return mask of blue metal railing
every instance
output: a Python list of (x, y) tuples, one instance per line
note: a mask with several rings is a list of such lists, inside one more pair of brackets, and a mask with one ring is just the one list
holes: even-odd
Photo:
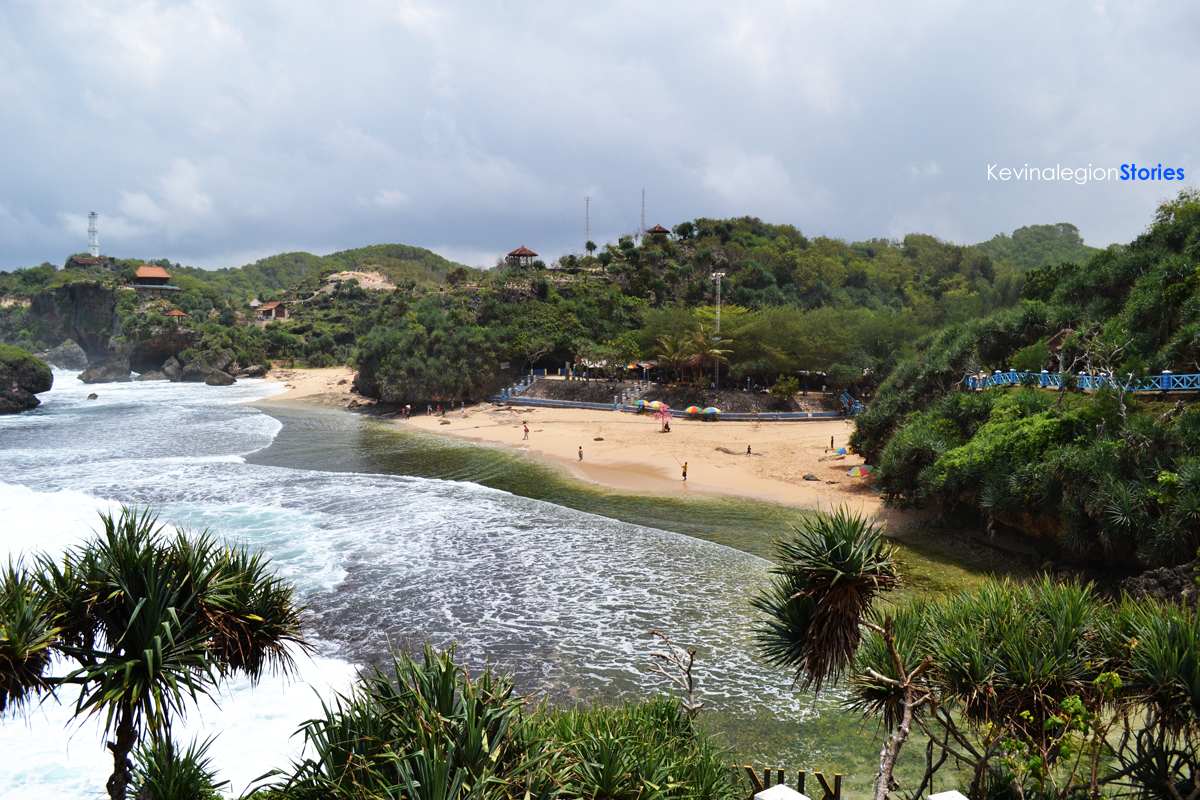
[[(999, 386), (1026, 385), (1057, 388), (1062, 386), (1063, 375), (1044, 372), (998, 371), (990, 375), (966, 375), (963, 382), (970, 389), (984, 389)], [(1125, 387), (1127, 391), (1148, 392), (1200, 390), (1200, 374), (1176, 375), (1168, 371), (1161, 374), (1130, 381)], [(1098, 375), (1078, 374), (1072, 376), (1080, 389), (1091, 390), (1119, 387), (1107, 378)]]

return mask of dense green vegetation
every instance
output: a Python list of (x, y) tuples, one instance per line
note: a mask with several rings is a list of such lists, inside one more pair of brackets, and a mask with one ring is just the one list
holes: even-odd
[[(362, 390), (394, 401), (478, 397), (499, 379), (499, 363), (556, 368), (579, 361), (611, 368), (635, 359), (682, 356), (673, 371), (677, 377), (708, 375), (701, 353), (715, 353), (723, 379), (774, 385), (780, 375), (820, 372), (821, 383), (872, 385), (910, 352), (914, 341), (945, 324), (975, 319), (1017, 301), (1024, 266), (1086, 251), (1072, 225), (1035, 226), (978, 246), (959, 246), (915, 233), (902, 239), (850, 243), (823, 237), (809, 239), (793, 227), (746, 217), (729, 220), (700, 219), (675, 226), (674, 234), (649, 234), (638, 243), (628, 236), (584, 256), (564, 255), (548, 270), (541, 261), (529, 267), (500, 266), (489, 272), (466, 269), (424, 250), (400, 245), (380, 245), (318, 257), (304, 253), (280, 254), (237, 269), (204, 271), (157, 259), (183, 291), (169, 300), (145, 301), (123, 296), (120, 311), (126, 336), (146, 337), (165, 323), (165, 312), (175, 306), (189, 314), (184, 327), (202, 327), (217, 338), (244, 339), (241, 349), (257, 364), (269, 359), (305, 360), (315, 366), (354, 362), (363, 369)], [(54, 285), (87, 279), (119, 287), (142, 261), (56, 270), (50, 265), (0, 275), (0, 293), (24, 299)], [(0, 338), (36, 350), (57, 344), (56, 333), (18, 305), (0, 309)], [(270, 324), (267, 336), (232, 331), (252, 314), (246, 303), (254, 298), (287, 302), (290, 319)], [(377, 271), (396, 282), (395, 293), (364, 289), (351, 279), (330, 290), (325, 277), (340, 270)], [(712, 342), (716, 329), (714, 272), (723, 272), (720, 343)]]
[(323, 257), (303, 252), (276, 254), (241, 267), (209, 270), (173, 263), (168, 259), (107, 259), (105, 264), (81, 265), (74, 259), (89, 258), (87, 254), (76, 254), (67, 258), (61, 270), (49, 263), (10, 272), (0, 271), (0, 296), (31, 297), (43, 289), (74, 281), (112, 279), (131, 280), (138, 266), (148, 264), (162, 267), (172, 274), (173, 285), (200, 290), (200, 286), (210, 287), (217, 296), (232, 302), (239, 307), (256, 298), (267, 302), (312, 276), (347, 270), (366, 270), (380, 272), (398, 284), (410, 282), (418, 286), (432, 286), (445, 283), (449, 274), (461, 268), (468, 275), (477, 275), (481, 272), (450, 261), (426, 249), (398, 244), (387, 244), (337, 252)]
[(976, 249), (997, 262), (1006, 261), (1020, 271), (1051, 266), (1064, 262), (1083, 263), (1099, 250), (1084, 244), (1076, 226), (1068, 223), (1059, 223), (1055, 225), (1034, 225), (1016, 229), (1010, 238), (1004, 234), (999, 234), (988, 241), (975, 245)]
[(763, 654), (774, 665), (793, 670), (799, 682), (819, 688), (823, 681), (844, 681), (848, 707), (880, 722), (889, 734), (880, 755), (875, 800), (899, 796), (893, 768), (910, 737), (924, 736), (926, 773), (919, 787), (905, 787), (905, 796), (923, 797), (940, 770), (939, 787), (956, 784), (973, 798), (1066, 798), (1122, 796), (1177, 799), (1200, 796), (1200, 616), (1194, 608), (1129, 600), (1105, 601), (1088, 586), (1045, 578), (1023, 586), (989, 581), (976, 589), (888, 608), (877, 602), (901, 583), (894, 553), (871, 522), (844, 510), (813, 515), (779, 546), (773, 586), (754, 601), (766, 616), (758, 637)]
[[(501, 265), (473, 285), (453, 289), (433, 299), (409, 291), (376, 309), (372, 332), (359, 340), (360, 389), (373, 395), (399, 401), (430, 398), (431, 387), (439, 386), (438, 400), (477, 396), (496, 376), (475, 354), (485, 352), (492, 361), (555, 368), (581, 361), (614, 371), (632, 359), (651, 358), (669, 364), (672, 374), (682, 377), (686, 366), (693, 377), (720, 361), (722, 378), (771, 386), (781, 374), (825, 373), (812, 381), (869, 384), (886, 375), (917, 339), (946, 324), (976, 319), (1017, 302), (1023, 275), (1008, 255), (1031, 261), (1035, 249), (1051, 262), (1065, 253), (1090, 253), (1069, 224), (1019, 230), (1004, 256), (996, 260), (976, 247), (954, 245), (915, 233), (899, 241), (875, 240), (851, 244), (823, 237), (810, 240), (790, 225), (772, 225), (748, 217), (721, 221), (702, 219), (677, 225), (673, 234), (652, 233), (638, 242), (629, 236), (600, 248), (596, 255), (563, 256), (554, 267)], [(423, 370), (421, 355), (429, 352), (422, 332), (452, 331), (454, 338), (437, 333), (438, 360)], [(717, 343), (714, 272), (723, 272), (720, 337)]]
[(514, 695), (511, 681), (490, 667), (474, 677), (455, 662), (453, 649), (441, 653), (426, 646), (421, 662), (403, 654), (395, 657), (390, 672), (375, 671), (361, 679), (352, 691), (326, 704), (324, 714), (301, 728), (309, 753), (252, 796), (285, 800), (336, 797), (432, 798), (494, 800), (562, 797), (721, 800), (741, 795), (722, 754), (670, 698), (623, 706), (558, 709), (544, 705), (533, 707)]
[[(1055, 539), (1071, 557), (1104, 559), (1113, 564), (1173, 565), (1191, 559), (1200, 544), (1200, 416), (1173, 396), (1128, 393), (1124, 388), (1145, 374), (1200, 372), (1200, 192), (1186, 190), (1160, 207), (1149, 229), (1128, 245), (1099, 252), (1082, 265), (1067, 262), (1029, 272), (1020, 305), (983, 318), (948, 326), (921, 342), (916, 355), (898, 366), (859, 419), (851, 445), (877, 466), (876, 480), (894, 501), (905, 503), (967, 504), (994, 520)], [(1019, 388), (961, 391), (964, 375), (1013, 365), (1069, 373), (1063, 390)], [(1084, 394), (1072, 388), (1071, 373), (1104, 375), (1114, 388)], [(1074, 330), (1053, 353), (1046, 340), (1066, 327)]]

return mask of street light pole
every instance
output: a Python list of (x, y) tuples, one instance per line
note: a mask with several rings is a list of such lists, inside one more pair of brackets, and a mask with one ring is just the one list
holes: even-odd
[[(722, 272), (714, 272), (711, 277), (716, 281), (717, 295), (716, 328), (716, 333), (719, 335), (714, 336), (714, 342), (720, 343), (720, 335), (721, 287), (721, 279), (726, 274)], [(719, 389), (719, 356), (714, 353), (714, 383)]]

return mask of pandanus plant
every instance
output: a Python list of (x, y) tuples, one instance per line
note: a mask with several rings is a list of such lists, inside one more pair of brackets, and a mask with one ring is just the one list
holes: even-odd
[[(290, 670), (293, 665), (292, 645), (305, 649), (293, 587), (273, 574), (265, 557), (225, 543), (206, 531), (194, 537), (159, 524), (151, 510), (123, 507), (117, 516), (102, 514), (102, 530), (58, 559), (46, 556), (9, 564), (0, 583), (0, 711), (19, 709), (33, 699), (69, 687), (78, 687), (75, 715), (100, 717), (115, 765), (106, 787), (111, 798), (124, 800), (132, 775), (131, 753), (144, 734), (167, 743), (172, 720), (201, 695), (212, 694), (229, 674), (241, 673), (256, 681), (266, 672)], [(54, 663), (72, 664), (67, 674), (49, 674)]]
[(871, 681), (887, 687), (888, 722), (892, 732), (881, 749), (875, 800), (886, 800), (895, 786), (893, 775), (900, 752), (909, 735), (915, 714), (932, 696), (920, 681), (931, 665), (926, 659), (914, 667), (897, 648), (892, 618), (879, 615), (874, 607), (875, 599), (899, 586), (900, 578), (892, 549), (883, 544), (882, 531), (873, 521), (842, 509), (831, 513), (819, 512), (806, 517), (790, 538), (776, 543), (778, 561), (772, 586), (753, 600), (752, 605), (767, 615), (757, 635), (759, 648), (771, 665), (792, 670), (798, 683), (819, 692), (825, 682), (837, 682), (854, 664), (866, 631), (875, 634), (888, 652), (887, 674), (869, 668), (866, 674)]

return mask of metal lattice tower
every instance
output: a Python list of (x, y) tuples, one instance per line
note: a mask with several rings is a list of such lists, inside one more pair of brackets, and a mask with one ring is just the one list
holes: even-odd
[(641, 221), (639, 231), (639, 240), (643, 237), (646, 229), (645, 222), (645, 190), (643, 187), (642, 191), (641, 214)]
[(100, 254), (100, 250), (98, 238), (98, 214), (94, 211), (89, 212), (88, 239), (88, 252), (93, 257), (98, 257)]
[(591, 241), (590, 236), (590, 197), (585, 197), (585, 252), (587, 244)]

